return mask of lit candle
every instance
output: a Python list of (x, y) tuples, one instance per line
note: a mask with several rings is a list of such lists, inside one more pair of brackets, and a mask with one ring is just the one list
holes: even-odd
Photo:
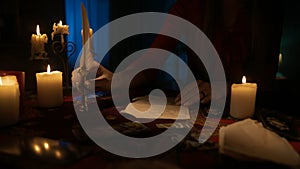
[(69, 35), (69, 26), (67, 25), (63, 25), (61, 20), (60, 19), (59, 23), (54, 23), (53, 26), (53, 31), (51, 35), (52, 37), (52, 41), (53, 39), (55, 34), (60, 34), (61, 36), (65, 34), (68, 35)]
[(46, 34), (41, 34), (40, 31), (39, 25), (37, 25), (36, 29), (36, 33), (38, 34), (32, 34), (31, 39), (31, 56), (36, 58), (45, 56), (46, 52), (45, 51), (45, 43), (49, 42), (48, 41), (48, 38)]
[(279, 54), (278, 62), (278, 66), (281, 66), (282, 62), (282, 53)]
[(19, 118), (19, 105), (20, 99), (19, 101), (20, 95), (19, 87), (16, 76), (10, 75), (7, 76), (0, 76), (0, 126), (1, 126), (11, 125), (17, 122)]
[(63, 101), (63, 91), (62, 84), (63, 86), (62, 79), (62, 72), (58, 71), (50, 71), (50, 65), (48, 65), (47, 70), (47, 72), (36, 73), (37, 87), (37, 93), (38, 103), (40, 107), (56, 107), (62, 105)]
[(246, 77), (244, 76), (243, 75), (242, 84), (232, 84), (231, 89), (231, 94), (230, 111), (230, 115), (235, 118), (239, 119), (243, 119), (248, 118), (253, 116), (255, 109), (256, 96), (257, 88), (257, 84), (255, 83), (246, 83)]
[(0, 76), (6, 76), (10, 75), (12, 76), (16, 76), (19, 88), (20, 94), (20, 117), (23, 112), (24, 110), (23, 104), (24, 106), (25, 92), (25, 72), (23, 71), (7, 70), (0, 70)]

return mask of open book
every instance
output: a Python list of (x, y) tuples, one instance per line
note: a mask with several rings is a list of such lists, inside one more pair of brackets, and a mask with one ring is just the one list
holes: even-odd
[(179, 119), (185, 120), (183, 119), (190, 119), (190, 116), (188, 107), (175, 105), (174, 100), (173, 102), (171, 98), (168, 98), (166, 102), (165, 102), (158, 97), (153, 99), (153, 95), (150, 103), (149, 98), (148, 96), (143, 96), (145, 97), (138, 97), (133, 100), (133, 102), (129, 103), (125, 109), (121, 113), (129, 114), (130, 115), (136, 117), (134, 118), (149, 119), (170, 119), (174, 120)]

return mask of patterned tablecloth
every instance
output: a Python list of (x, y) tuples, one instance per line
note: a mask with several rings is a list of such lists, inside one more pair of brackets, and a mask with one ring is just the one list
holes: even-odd
[[(167, 152), (157, 156), (145, 159), (130, 159), (121, 157), (110, 153), (104, 150), (93, 142), (89, 138), (82, 129), (79, 123), (76, 115), (71, 97), (65, 97), (64, 104), (60, 107), (49, 109), (39, 108), (36, 101), (35, 97), (29, 97), (24, 106), (24, 110), (20, 117), (20, 121), (14, 125), (0, 128), (0, 166), (8, 169), (11, 168), (40, 168), (67, 168), (71, 169), (88, 168), (132, 168), (132, 166), (145, 168), (147, 167), (154, 168), (154, 166), (168, 168), (224, 168), (224, 166), (231, 168), (249, 168), (257, 167), (270, 168), (279, 167), (284, 168), (286, 167), (263, 161), (239, 160), (220, 154), (218, 150), (218, 128), (232, 123), (236, 120), (226, 117), (222, 118), (217, 128), (209, 140), (202, 144), (199, 143), (197, 139), (205, 120), (205, 109), (201, 110), (194, 125), (183, 121), (182, 126), (191, 128), (190, 132), (178, 145)], [(156, 120), (150, 123), (144, 124), (138, 124), (130, 121), (121, 116), (111, 102), (109, 98), (102, 97), (97, 100), (102, 113), (110, 125), (121, 133), (134, 137), (143, 137), (152, 136), (162, 132), (166, 129), (162, 127), (172, 123), (174, 121), (166, 120)], [(46, 158), (37, 158), (36, 154), (28, 153), (30, 148), (29, 142), (24, 142), (24, 140), (31, 140), (35, 138), (39, 138), (50, 139), (62, 145), (70, 144), (76, 146), (77, 156), (71, 160), (67, 159), (60, 163), (56, 163), (54, 159), (50, 160)], [(14, 154), (9, 154), (9, 151), (5, 151), (5, 147), (14, 142), (16, 136), (23, 141), (18, 148), (21, 152)], [(290, 141), (291, 145), (300, 153), (300, 143), (297, 141)], [(36, 147), (34, 151), (38, 151)], [(55, 156), (59, 156), (58, 152)]]

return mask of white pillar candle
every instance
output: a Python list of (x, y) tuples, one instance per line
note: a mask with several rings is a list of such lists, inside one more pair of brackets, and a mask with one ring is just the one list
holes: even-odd
[(239, 119), (243, 119), (248, 118), (253, 116), (255, 109), (256, 96), (257, 88), (257, 84), (255, 83), (246, 83), (246, 79), (244, 75), (243, 77), (242, 84), (232, 84), (231, 89), (231, 94), (230, 111), (230, 115), (235, 118)]
[(6, 76), (0, 76), (0, 126), (4, 126), (11, 125), (19, 121), (19, 102), (20, 94), (19, 87), (16, 76), (10, 75)]
[(62, 76), (62, 72), (58, 71), (50, 71), (50, 67), (48, 64), (47, 71), (47, 72), (36, 73), (37, 87), (37, 93), (38, 103), (40, 107), (55, 107), (59, 106), (63, 104), (63, 90), (62, 85), (63, 87)]
[(41, 55), (45, 53), (45, 43), (49, 42), (48, 41), (48, 38), (46, 34), (41, 34), (40, 31), (39, 25), (37, 25), (36, 29), (36, 33), (38, 34), (32, 34), (31, 39), (31, 56)]

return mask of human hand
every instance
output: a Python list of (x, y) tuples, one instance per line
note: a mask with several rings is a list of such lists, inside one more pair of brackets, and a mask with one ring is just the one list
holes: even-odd
[(72, 85), (75, 87), (79, 88), (83, 86), (83, 85), (89, 87), (92, 82), (95, 81), (95, 84), (97, 88), (105, 90), (105, 91), (109, 89), (110, 83), (113, 75), (114, 74), (101, 65), (96, 61), (93, 59), (89, 59), (86, 65), (86, 70), (82, 69), (82, 67), (79, 67), (73, 70), (72, 73)]
[(95, 87), (98, 89), (96, 90), (105, 91), (109, 91), (111, 89), (111, 85), (113, 73), (101, 65), (100, 64), (97, 70), (96, 76), (98, 76), (95, 79)]
[(94, 60), (93, 60), (89, 67), (86, 68), (86, 70), (83, 70), (82, 67), (79, 67), (73, 70), (72, 73), (72, 77), (71, 79), (73, 84), (76, 84), (82, 82), (83, 78), (84, 75), (86, 79), (86, 80), (93, 79), (97, 76), (93, 73), (96, 72), (97, 72), (98, 69), (100, 64)]
[[(175, 103), (178, 105), (182, 104), (180, 103), (182, 102), (184, 106), (190, 106), (196, 103), (197, 100), (199, 100), (199, 98), (197, 98), (197, 94), (193, 91), (196, 91), (191, 87), (193, 86), (192, 83), (186, 86), (177, 97), (176, 96)], [(201, 80), (197, 80), (197, 84), (200, 96), (200, 103), (202, 104), (206, 104), (210, 102), (211, 100), (211, 87), (210, 83)], [(181, 98), (184, 98), (184, 100), (181, 100)]]

